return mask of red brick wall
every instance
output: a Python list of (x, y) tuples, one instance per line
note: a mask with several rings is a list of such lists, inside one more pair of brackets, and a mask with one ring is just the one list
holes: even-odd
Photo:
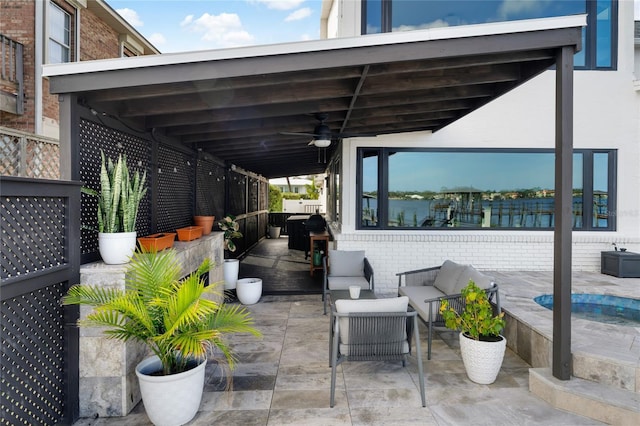
[(35, 86), (34, 82), (35, 70), (35, 0), (0, 0), (0, 33), (24, 45), (23, 63), (24, 71), (24, 83), (25, 99), (23, 115), (16, 115), (0, 111), (0, 126), (31, 132), (35, 131)]
[[(0, 0), (0, 32), (24, 45), (25, 101), (25, 113), (21, 115), (16, 115), (0, 111), (0, 126), (35, 133), (35, 112), (34, 108), (35, 90), (35, 4), (50, 0)], [(107, 25), (89, 10), (83, 8), (80, 12), (80, 61), (99, 59), (115, 58), (120, 56), (119, 41), (119, 34)], [(49, 95), (49, 81), (43, 78), (42, 93), (44, 117), (58, 121), (59, 112), (57, 95)], [(72, 15), (72, 27), (75, 23), (75, 9), (63, 0), (54, 0), (59, 6)], [(72, 57), (75, 51), (75, 42), (72, 38)]]

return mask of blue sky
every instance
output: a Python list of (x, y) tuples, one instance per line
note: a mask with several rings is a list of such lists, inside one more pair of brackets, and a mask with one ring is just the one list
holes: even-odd
[(236, 47), (249, 45), (277, 43), (318, 39), (321, 8), (322, 0), (106, 0), (108, 4), (120, 14), (163, 53)]

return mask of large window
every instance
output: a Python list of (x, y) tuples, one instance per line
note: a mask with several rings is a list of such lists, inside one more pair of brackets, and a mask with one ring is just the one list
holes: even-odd
[(611, 69), (616, 67), (616, 56), (617, 0), (611, 0), (498, 0), (363, 0), (362, 27), (363, 34), (400, 31), (516, 20), (584, 14), (588, 15), (586, 28), (583, 32), (583, 48), (575, 57), (575, 67), (579, 69)]
[(71, 16), (57, 5), (50, 1), (48, 13), (48, 63), (62, 63), (71, 61)]
[[(358, 165), (359, 229), (449, 229), (453, 228), (478, 229), (552, 229), (555, 223), (554, 196), (555, 155), (553, 150), (457, 150), (435, 149), (428, 150), (383, 148), (358, 148)], [(577, 230), (615, 230), (615, 184), (616, 150), (575, 150), (573, 157), (573, 227)]]

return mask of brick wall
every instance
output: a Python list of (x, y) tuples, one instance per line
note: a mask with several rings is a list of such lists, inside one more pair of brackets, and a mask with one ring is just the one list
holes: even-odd
[(24, 45), (23, 63), (24, 71), (24, 83), (25, 99), (23, 115), (17, 115), (0, 111), (0, 125), (18, 130), (33, 132), (35, 128), (35, 86), (34, 82), (35, 68), (35, 0), (0, 0), (0, 14), (2, 22), (0, 32), (6, 36)]
[[(494, 233), (486, 232), (468, 233), (443, 231), (435, 233), (403, 234), (399, 232), (387, 233), (370, 233), (336, 234), (335, 248), (342, 250), (364, 250), (374, 269), (375, 285), (378, 293), (391, 295), (397, 293), (397, 278), (395, 273), (440, 265), (448, 259), (461, 263), (471, 264), (479, 270), (516, 271), (553, 271), (553, 236), (551, 232)], [(600, 271), (600, 252), (611, 250), (615, 238), (605, 233), (596, 235), (573, 233), (572, 269), (583, 271)], [(629, 239), (615, 241), (622, 247), (626, 247), (631, 251), (637, 251), (640, 247), (640, 241)]]
[(112, 58), (116, 58), (120, 56), (119, 41), (119, 34), (101, 20), (94, 14), (88, 10), (81, 11), (80, 40), (80, 61)]

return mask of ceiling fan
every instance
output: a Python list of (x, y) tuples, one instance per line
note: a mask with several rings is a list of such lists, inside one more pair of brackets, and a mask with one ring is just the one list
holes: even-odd
[(313, 145), (319, 148), (325, 148), (329, 147), (333, 139), (339, 139), (347, 137), (372, 137), (377, 136), (372, 134), (356, 134), (332, 133), (330, 127), (324, 123), (328, 117), (328, 113), (318, 113), (314, 116), (319, 122), (319, 124), (315, 126), (313, 133), (287, 132), (280, 132), (284, 135), (305, 136), (311, 136), (312, 138), (308, 144), (309, 146)]

